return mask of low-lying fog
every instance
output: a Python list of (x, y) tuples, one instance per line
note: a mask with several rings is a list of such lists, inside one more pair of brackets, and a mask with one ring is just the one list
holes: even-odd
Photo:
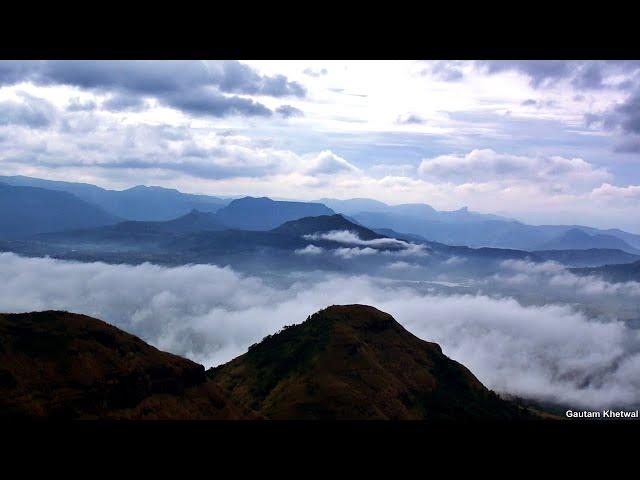
[[(159, 348), (191, 358), (209, 367), (228, 361), (284, 325), (302, 322), (312, 313), (331, 304), (367, 303), (387, 312), (418, 337), (439, 343), (445, 354), (467, 366), (486, 385), (495, 390), (537, 400), (558, 402), (578, 407), (632, 406), (640, 404), (640, 330), (631, 328), (633, 315), (640, 318), (640, 283), (611, 284), (592, 277), (577, 277), (556, 263), (501, 262), (498, 273), (470, 280), (463, 286), (443, 280), (435, 283), (380, 276), (332, 274), (318, 271), (259, 278), (212, 265), (165, 267), (149, 264), (135, 266), (72, 262), (41, 258), (25, 258), (9, 253), (0, 253), (0, 312), (13, 312), (59, 309), (95, 316), (135, 334)], [(388, 275), (425, 267), (389, 256)], [(616, 317), (618, 310), (625, 312), (625, 322)]]

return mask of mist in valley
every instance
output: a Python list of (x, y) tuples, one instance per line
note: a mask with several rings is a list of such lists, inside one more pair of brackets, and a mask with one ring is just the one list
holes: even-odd
[[(219, 365), (245, 352), (250, 345), (288, 325), (304, 321), (312, 313), (331, 304), (369, 304), (387, 312), (418, 337), (441, 344), (445, 354), (469, 367), (483, 383), (499, 392), (534, 400), (593, 408), (635, 405), (640, 397), (640, 331), (612, 315), (593, 314), (573, 302), (562, 301), (577, 292), (586, 305), (592, 299), (632, 304), (640, 302), (640, 283), (610, 284), (594, 278), (576, 277), (558, 265), (503, 262), (498, 273), (481, 280), (469, 277), (466, 284), (445, 281), (442, 274), (416, 281), (417, 272), (428, 268), (415, 263), (425, 256), (399, 258), (385, 254), (385, 277), (372, 273), (352, 274), (317, 270), (273, 272), (264, 276), (245, 274), (230, 267), (203, 264), (168, 267), (151, 264), (131, 265), (64, 261), (48, 258), (26, 258), (8, 252), (0, 255), (0, 280), (4, 286), (0, 298), (0, 312), (21, 312), (51, 309), (67, 310), (100, 318), (136, 335), (159, 348), (188, 357), (209, 367)], [(548, 291), (539, 288), (535, 301), (523, 302), (517, 298), (531, 298), (532, 285), (549, 285)]]

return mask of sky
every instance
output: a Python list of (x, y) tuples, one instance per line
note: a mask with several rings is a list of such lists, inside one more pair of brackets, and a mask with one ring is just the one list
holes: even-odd
[(116, 190), (144, 184), (214, 195), (254, 195), (305, 200), (368, 197), (392, 204), (422, 202), (444, 211), (467, 207), (475, 211), (501, 214), (534, 224), (567, 223), (622, 228), (640, 234), (640, 61), (13, 61), (1, 61), (0, 66), (0, 174), (85, 182)]

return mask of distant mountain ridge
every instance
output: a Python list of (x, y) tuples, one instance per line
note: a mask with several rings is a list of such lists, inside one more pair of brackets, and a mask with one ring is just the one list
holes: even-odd
[[(97, 221), (88, 224), (81, 222), (70, 226), (63, 222), (55, 231), (114, 224), (117, 220), (103, 218), (105, 213), (127, 220), (142, 221), (167, 221), (176, 219), (194, 210), (206, 213), (217, 213), (218, 226), (244, 230), (271, 230), (286, 222), (306, 217), (330, 216), (338, 213), (359, 226), (375, 231), (390, 230), (404, 233), (405, 237), (420, 238), (440, 244), (530, 251), (565, 250), (618, 249), (631, 254), (640, 254), (640, 236), (617, 229), (602, 230), (581, 225), (530, 225), (496, 215), (471, 212), (466, 207), (455, 211), (438, 211), (426, 204), (389, 205), (375, 200), (362, 198), (346, 200), (322, 199), (323, 203), (284, 201), (275, 201), (265, 197), (244, 197), (231, 200), (211, 196), (186, 194), (168, 188), (139, 186), (121, 191), (106, 190), (90, 184), (53, 181), (19, 176), (3, 176), (0, 181), (17, 185), (29, 185), (54, 191), (65, 191), (103, 211), (102, 215), (95, 214)], [(52, 230), (48, 227), (27, 230), (34, 233)], [(158, 225), (139, 225), (134, 228), (165, 228)], [(68, 217), (77, 217), (76, 212), (69, 212)]]
[(43, 232), (50, 232), (81, 228), (88, 228), (118, 223), (121, 219), (104, 211), (100, 208), (84, 201), (69, 193), (33, 187), (18, 187), (0, 183), (0, 238), (18, 237)]
[(232, 201), (226, 206), (217, 212), (217, 218), (222, 222), (234, 228), (249, 230), (271, 230), (288, 221), (306, 217), (313, 217), (325, 215), (335, 215), (334, 211), (324, 205), (317, 203), (313, 203), (282, 201), (275, 201), (265, 197), (246, 197)]
[(617, 264), (623, 264), (640, 261), (640, 256), (616, 249), (595, 249), (559, 250), (553, 250), (531, 251), (532, 255), (543, 261), (554, 261), (566, 265), (577, 267), (584, 267), (596, 265)]
[(210, 212), (214, 212), (229, 202), (217, 197), (182, 193), (176, 190), (159, 187), (136, 186), (122, 191), (104, 189), (90, 184), (56, 181), (20, 176), (0, 176), (0, 182), (15, 186), (29, 186), (70, 193), (83, 200), (98, 206), (113, 215), (128, 220), (153, 221), (163, 221), (170, 220), (185, 214), (194, 209)]
[(579, 268), (574, 268), (570, 270), (577, 275), (591, 275), (600, 277), (609, 282), (640, 282), (640, 260), (631, 263), (607, 265), (597, 267)]
[(590, 234), (580, 229), (572, 228), (553, 240), (540, 245), (540, 250), (569, 250), (597, 248), (604, 249), (616, 249), (635, 254), (640, 254), (640, 250), (633, 247), (623, 240), (612, 235), (598, 234)]
[(214, 213), (202, 212), (193, 209), (190, 213), (169, 221), (126, 221), (111, 225), (89, 229), (69, 230), (61, 232), (40, 234), (32, 237), (36, 240), (47, 242), (71, 243), (80, 242), (95, 244), (99, 243), (128, 245), (132, 247), (147, 248), (149, 244), (158, 244), (180, 235), (199, 232), (227, 230), (229, 228), (220, 222)]
[[(591, 232), (592, 243), (582, 243), (580, 248), (609, 248), (603, 245), (613, 244), (601, 242), (595, 235), (599, 234), (599, 230), (588, 227), (557, 225), (548, 225), (534, 226), (515, 221), (491, 220), (472, 222), (446, 222), (438, 220), (427, 219), (397, 214), (364, 212), (351, 215), (359, 223), (372, 229), (388, 229), (418, 235), (429, 240), (450, 245), (464, 245), (476, 248), (481, 247), (507, 248), (531, 251), (533, 250), (548, 249), (546, 244), (564, 235), (569, 230), (582, 230)], [(617, 245), (629, 253), (638, 253), (636, 245), (640, 245), (640, 235), (636, 235), (625, 232), (628, 239)], [(576, 248), (574, 244), (569, 244), (571, 250)], [(631, 245), (628, 241), (635, 241)]]
[(377, 233), (369, 229), (353, 223), (341, 215), (336, 214), (334, 215), (326, 215), (310, 217), (306, 217), (286, 222), (273, 230), (273, 232), (297, 236), (309, 235), (320, 232), (341, 231), (349, 231), (357, 234), (360, 239), (365, 240), (370, 240), (378, 238), (385, 238), (385, 236)]
[[(434, 254), (433, 261), (443, 261), (453, 257), (468, 259), (483, 263), (514, 259), (533, 261), (556, 261), (575, 268), (636, 261), (640, 256), (614, 249), (561, 250), (535, 251), (481, 247), (454, 246), (426, 240), (420, 236), (396, 232), (389, 229), (372, 230), (352, 222), (340, 214), (301, 218), (287, 221), (271, 230), (243, 230), (222, 223), (216, 213), (194, 211), (168, 222), (144, 222), (128, 221), (101, 227), (40, 234), (18, 242), (0, 243), (0, 251), (10, 251), (29, 256), (53, 256), (57, 258), (96, 261), (136, 263), (149, 262), (176, 264), (221, 262), (234, 265), (241, 263), (275, 267), (282, 262), (289, 267), (344, 269), (348, 266), (334, 255), (338, 248), (354, 248), (355, 254), (359, 253), (358, 248), (367, 248), (369, 254), (381, 251), (411, 254), (406, 250), (411, 247), (413, 253)], [(294, 253), (310, 248), (315, 249), (317, 263)], [(278, 209), (278, 202), (270, 202), (271, 206)], [(378, 265), (384, 265), (384, 258), (379, 258)], [(320, 259), (317, 253), (328, 253)], [(372, 256), (369, 261), (376, 263)], [(378, 240), (392, 239), (386, 242)]]
[(493, 220), (500, 220), (511, 221), (508, 218), (492, 214), (484, 214), (470, 211), (467, 207), (452, 211), (438, 211), (429, 205), (421, 203), (414, 203), (393, 205), (389, 205), (379, 201), (361, 198), (342, 200), (328, 198), (324, 198), (318, 201), (323, 203), (333, 209), (337, 212), (352, 216), (357, 214), (368, 213), (382, 213), (400, 215), (447, 222), (453, 221), (454, 222), (463, 220), (471, 222)]

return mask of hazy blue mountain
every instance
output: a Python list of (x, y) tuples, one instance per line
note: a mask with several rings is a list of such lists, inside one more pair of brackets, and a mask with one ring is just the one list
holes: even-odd
[[(526, 225), (515, 222), (497, 221), (497, 220), (481, 222), (447, 222), (439, 220), (421, 219), (413, 216), (384, 213), (364, 212), (353, 215), (354, 219), (366, 227), (373, 229), (387, 228), (400, 232), (405, 232), (423, 237), (428, 240), (453, 245), (465, 245), (475, 247), (487, 246), (505, 248), (517, 248), (526, 249), (532, 245), (536, 245), (549, 238), (545, 236), (538, 236), (534, 229), (529, 229)], [(511, 233), (522, 229), (527, 231), (518, 232), (516, 238), (505, 238)], [(535, 235), (532, 244), (530, 235)]]
[(106, 212), (102, 209), (86, 202), (69, 193), (32, 187), (17, 187), (0, 183), (0, 236), (4, 238), (17, 237), (39, 233), (81, 228), (86, 228), (117, 223), (120, 219)]
[(618, 229), (614, 228), (610, 229), (599, 229), (591, 227), (583, 226), (573, 226), (573, 228), (577, 228), (586, 232), (593, 235), (598, 234), (613, 236), (618, 238), (624, 241), (636, 249), (640, 249), (640, 235), (635, 234)]
[(389, 205), (379, 201), (365, 198), (358, 198), (343, 200), (324, 198), (319, 201), (339, 213), (352, 216), (360, 214), (377, 213), (383, 213), (413, 217), (423, 220), (427, 219), (445, 222), (472, 222), (492, 220), (509, 220), (504, 217), (490, 214), (483, 214), (469, 211), (467, 207), (462, 208), (454, 211), (438, 211), (429, 205), (421, 203), (416, 203), (393, 205)]
[(577, 268), (571, 269), (572, 272), (579, 275), (592, 275), (599, 276), (608, 281), (613, 282), (628, 282), (632, 281), (636, 282), (640, 282), (640, 260), (632, 263), (612, 265), (608, 265), (592, 268)]
[(378, 228), (372, 230), (381, 235), (388, 237), (396, 238), (411, 241), (417, 243), (438, 243), (436, 242), (431, 242), (419, 235), (413, 234), (412, 233), (396, 232), (395, 230), (387, 228)]
[(369, 211), (373, 212), (380, 211), (386, 211), (389, 209), (389, 205), (376, 200), (364, 198), (356, 198), (344, 200), (325, 198), (316, 201), (325, 205), (337, 212), (349, 215), (365, 211)]
[(200, 254), (221, 253), (233, 253), (244, 252), (250, 254), (255, 254), (257, 249), (268, 247), (277, 249), (292, 250), (303, 247), (309, 242), (299, 237), (281, 234), (271, 231), (245, 230), (226, 230), (220, 231), (199, 232), (182, 236), (170, 244), (170, 249), (186, 250)]
[(569, 266), (579, 267), (598, 266), (609, 264), (624, 264), (640, 260), (640, 256), (616, 249), (606, 249), (595, 248), (591, 249), (563, 250), (548, 250), (536, 251), (530, 252), (543, 261), (554, 261)]
[[(424, 245), (426, 254), (412, 260), (423, 265), (426, 272), (450, 272), (453, 268), (463, 273), (482, 275), (496, 271), (500, 261), (508, 259), (535, 261), (554, 260), (570, 266), (595, 266), (638, 259), (637, 257), (618, 250), (584, 250), (540, 252), (498, 248), (454, 246), (428, 241), (416, 235), (399, 234), (388, 229), (375, 232), (353, 223), (341, 215), (309, 217), (287, 222), (269, 231), (232, 229), (221, 223), (217, 214), (194, 211), (186, 215), (168, 222), (145, 222), (127, 221), (109, 226), (35, 235), (29, 239), (0, 241), (0, 251), (10, 251), (29, 256), (51, 256), (55, 258), (137, 264), (145, 262), (175, 265), (195, 263), (213, 263), (238, 267), (247, 271), (262, 270), (276, 274), (280, 269), (301, 270), (335, 270), (365, 273), (377, 268), (384, 268), (392, 258), (387, 255), (375, 255), (347, 260), (334, 254), (335, 250), (349, 245), (341, 241), (322, 239), (306, 240), (303, 235), (340, 230), (354, 231), (363, 241), (390, 237)], [(301, 255), (296, 252), (310, 244), (321, 248), (316, 255)], [(404, 250), (402, 245), (373, 244), (367, 246), (381, 250)], [(454, 263), (446, 262), (453, 257)]]
[(60, 232), (40, 234), (33, 238), (38, 241), (79, 246), (79, 244), (88, 244), (93, 247), (101, 245), (105, 247), (112, 246), (128, 246), (133, 249), (140, 248), (147, 248), (149, 244), (158, 244), (170, 241), (180, 235), (197, 232), (223, 230), (228, 228), (219, 221), (214, 213), (204, 212), (194, 210), (187, 214), (169, 221), (126, 221), (112, 225), (80, 230), (68, 230)]
[(334, 211), (322, 204), (284, 201), (275, 201), (265, 197), (258, 198), (250, 197), (245, 197), (230, 202), (227, 206), (217, 211), (217, 217), (221, 222), (234, 228), (248, 230), (270, 230), (277, 227), (285, 222), (311, 216), (334, 215)]
[[(515, 221), (503, 220), (446, 222), (438, 220), (421, 219), (411, 216), (388, 213), (363, 212), (352, 216), (361, 224), (372, 229), (389, 229), (407, 234), (417, 235), (431, 241), (452, 245), (464, 245), (474, 247), (489, 247), (527, 250), (574, 249), (607, 248), (618, 249), (631, 253), (638, 253), (640, 251), (614, 235), (603, 235), (600, 230), (588, 227), (561, 225), (546, 225), (534, 226)], [(589, 237), (583, 237), (584, 242), (555, 242), (573, 229), (580, 233), (589, 232)], [(625, 232), (629, 237), (633, 238), (633, 234)]]
[(539, 246), (541, 250), (569, 250), (597, 248), (606, 249), (616, 249), (625, 251), (631, 253), (640, 253), (640, 251), (636, 249), (623, 240), (612, 235), (596, 234), (592, 235), (580, 229), (574, 228), (551, 240)]
[(320, 201), (339, 213), (349, 215), (352, 220), (374, 230), (387, 229), (403, 232), (406, 239), (413, 234), (435, 242), (476, 247), (493, 247), (529, 250), (554, 248), (551, 243), (572, 229), (576, 229), (592, 235), (606, 235), (623, 240), (627, 244), (615, 242), (610, 239), (595, 238), (579, 247), (569, 242), (565, 243), (562, 248), (610, 248), (621, 249), (631, 253), (640, 252), (640, 235), (634, 234), (617, 229), (603, 230), (591, 227), (578, 225), (530, 225), (498, 215), (480, 213), (469, 211), (466, 207), (453, 211), (438, 211), (426, 204), (415, 204), (389, 205), (372, 199), (358, 198), (343, 200), (324, 198)]
[(363, 240), (370, 240), (378, 238), (385, 238), (385, 236), (366, 228), (351, 222), (341, 215), (328, 215), (313, 217), (307, 217), (287, 222), (281, 225), (272, 231), (278, 233), (296, 236), (300, 236), (312, 234), (320, 232), (339, 231), (350, 231), (355, 233)]
[(439, 211), (438, 214), (437, 219), (444, 222), (450, 222), (454, 223), (465, 222), (476, 223), (474, 222), (497, 221), (512, 222), (513, 220), (499, 215), (491, 214), (486, 214), (470, 211), (467, 207), (463, 207), (453, 211)]
[(158, 221), (169, 220), (185, 214), (194, 209), (209, 212), (214, 212), (229, 202), (214, 196), (186, 194), (173, 189), (154, 187), (138, 186), (122, 191), (104, 189), (90, 184), (55, 181), (21, 176), (0, 177), (0, 181), (15, 186), (31, 186), (70, 193), (87, 202), (97, 205), (107, 212), (125, 219)]

